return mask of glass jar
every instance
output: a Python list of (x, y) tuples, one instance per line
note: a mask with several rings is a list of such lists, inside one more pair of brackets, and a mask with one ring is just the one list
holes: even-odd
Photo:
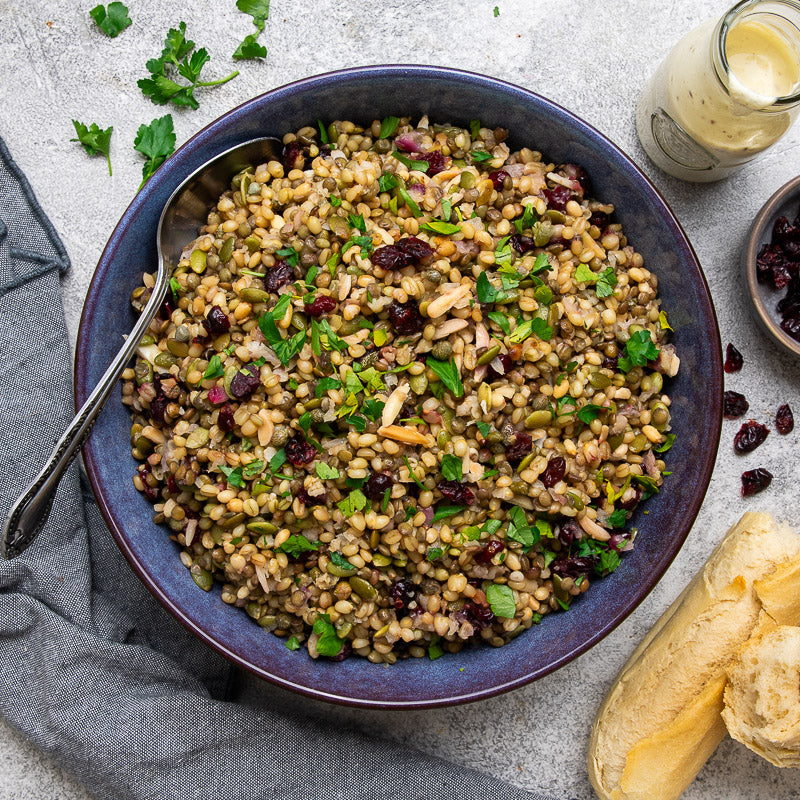
[(713, 181), (726, 177), (779, 139), (790, 127), (800, 107), (800, 0), (743, 0), (729, 10), (721, 20), (706, 22), (690, 32), (673, 49), (661, 65), (640, 97), (636, 115), (637, 132), (647, 154), (664, 172), (689, 181)]

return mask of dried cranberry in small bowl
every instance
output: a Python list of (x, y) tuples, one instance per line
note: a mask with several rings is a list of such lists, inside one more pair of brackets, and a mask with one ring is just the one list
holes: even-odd
[(723, 401), (723, 417), (726, 419), (735, 419), (744, 415), (749, 410), (749, 404), (744, 395), (734, 391), (725, 391)]
[(789, 405), (787, 404), (782, 404), (778, 409), (776, 415), (776, 427), (779, 433), (785, 435), (790, 433), (794, 427), (794, 423), (793, 414)]
[(743, 356), (732, 343), (728, 343), (726, 350), (726, 358), (724, 364), (724, 371), (727, 373), (732, 373), (740, 371), (743, 365)]
[(424, 262), (428, 259), (432, 258), (435, 252), (431, 246), (420, 238), (413, 236), (409, 236), (398, 240), (395, 246), (410, 259), (420, 262)]
[(734, 448), (735, 452), (740, 454), (752, 451), (762, 444), (770, 432), (768, 428), (752, 419), (745, 422), (737, 433), (734, 438)]
[(784, 318), (780, 324), (781, 329), (783, 330), (793, 338), (800, 341), (800, 316), (796, 316)]
[(742, 484), (741, 493), (743, 497), (751, 496), (760, 492), (767, 488), (772, 482), (773, 476), (769, 471), (763, 468), (757, 468), (752, 470), (746, 471), (741, 475), (741, 482)]

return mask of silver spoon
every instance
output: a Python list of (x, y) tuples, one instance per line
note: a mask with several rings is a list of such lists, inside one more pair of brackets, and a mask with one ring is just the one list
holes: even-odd
[(18, 556), (30, 545), (46, 523), (56, 489), (64, 472), (74, 459), (88, 436), (97, 417), (165, 298), (172, 272), (186, 246), (197, 237), (198, 230), (205, 221), (209, 209), (229, 186), (231, 178), (246, 167), (280, 159), (282, 144), (277, 138), (268, 137), (251, 140), (227, 150), (199, 167), (175, 190), (167, 202), (160, 217), (157, 232), (158, 270), (152, 294), (124, 345), (56, 445), (47, 463), (12, 506), (4, 522), (0, 542), (0, 555), (8, 559)]

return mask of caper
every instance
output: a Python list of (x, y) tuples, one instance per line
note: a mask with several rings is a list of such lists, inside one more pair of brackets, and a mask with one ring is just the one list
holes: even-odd
[(654, 405), (651, 415), (651, 420), (654, 426), (657, 428), (666, 426), (670, 419), (669, 411), (664, 404), (660, 402)]
[(525, 482), (526, 481), (518, 480), (512, 483), (510, 489), (516, 494), (523, 495), (527, 495), (529, 487)]
[(432, 283), (437, 284), (442, 281), (442, 275), (439, 271), (434, 268), (430, 268), (423, 273), (423, 277)]
[(452, 347), (448, 341), (438, 341), (433, 346), (431, 352), (434, 358), (441, 361), (445, 361), (451, 358), (452, 354)]
[(377, 350), (373, 350), (364, 355), (360, 360), (360, 362), (362, 369), (366, 369), (374, 365), (380, 358), (380, 354)]
[(316, 408), (311, 411), (311, 419), (314, 424), (322, 424), (325, 420), (325, 412), (320, 408)]
[(277, 425), (274, 430), (270, 444), (276, 448), (280, 448), (284, 446), (289, 439), (291, 435), (290, 429), (284, 425)]

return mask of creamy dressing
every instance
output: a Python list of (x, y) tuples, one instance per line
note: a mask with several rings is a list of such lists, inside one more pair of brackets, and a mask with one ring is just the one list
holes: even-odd
[(747, 16), (734, 23), (725, 39), (725, 53), (730, 69), (721, 82), (711, 61), (716, 24), (712, 20), (689, 32), (673, 49), (654, 76), (641, 98), (637, 112), (637, 132), (649, 156), (666, 172), (688, 180), (703, 181), (716, 180), (725, 176), (779, 139), (791, 125), (798, 108), (774, 108), (776, 99), (794, 94), (800, 84), (800, 56), (796, 45), (785, 33), (768, 22)]

